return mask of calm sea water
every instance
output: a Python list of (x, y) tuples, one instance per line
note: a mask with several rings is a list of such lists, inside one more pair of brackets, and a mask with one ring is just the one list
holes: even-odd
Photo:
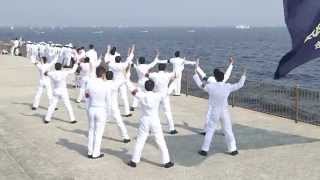
[(288, 32), (285, 28), (254, 28), (247, 30), (242, 30), (231, 28), (63, 28), (65, 29), (51, 28), (34, 29), (26, 28), (15, 28), (13, 31), (8, 28), (0, 28), (0, 40), (8, 40), (12, 38), (20, 36), (27, 40), (36, 41), (51, 41), (64, 44), (72, 42), (76, 46), (87, 46), (91, 43), (95, 45), (99, 54), (104, 52), (108, 43), (117, 46), (121, 54), (126, 54), (128, 48), (133, 42), (137, 46), (136, 56), (146, 56), (150, 62), (154, 58), (156, 48), (161, 51), (161, 58), (168, 58), (173, 56), (174, 51), (181, 50), (182, 56), (194, 61), (198, 56), (201, 60), (201, 65), (209, 74), (215, 67), (225, 67), (228, 62), (228, 58), (232, 55), (236, 58), (236, 68), (232, 78), (238, 78), (240, 72), (242, 67), (248, 68), (248, 80), (261, 81), (274, 84), (292, 85), (297, 84), (307, 88), (318, 89), (320, 86), (319, 76), (320, 78), (320, 61), (312, 61), (294, 70), (285, 78), (279, 81), (272, 80), (273, 74), (281, 58), (290, 48), (290, 40)]

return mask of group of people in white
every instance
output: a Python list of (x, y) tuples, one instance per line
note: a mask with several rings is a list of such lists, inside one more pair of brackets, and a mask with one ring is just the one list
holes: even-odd
[[(131, 141), (126, 127), (121, 115), (118, 100), (119, 94), (123, 105), (124, 117), (132, 117), (132, 112), (139, 108), (141, 114), (136, 143), (131, 160), (127, 164), (133, 168), (139, 163), (144, 145), (150, 133), (154, 134), (156, 142), (161, 152), (163, 168), (171, 168), (174, 164), (170, 159), (169, 152), (165, 141), (159, 115), (159, 110), (163, 111), (167, 121), (169, 134), (177, 134), (171, 110), (170, 95), (181, 96), (181, 79), (185, 64), (194, 66), (195, 72), (193, 77), (198, 87), (209, 93), (209, 106), (205, 123), (204, 130), (201, 134), (205, 135), (204, 141), (199, 154), (203, 156), (207, 156), (214, 133), (221, 121), (222, 129), (225, 135), (228, 151), (232, 155), (238, 155), (236, 141), (232, 129), (232, 125), (228, 109), (228, 97), (230, 93), (239, 89), (243, 86), (246, 78), (246, 71), (242, 76), (239, 82), (234, 84), (225, 83), (230, 77), (234, 62), (232, 58), (225, 74), (219, 69), (214, 69), (213, 76), (207, 76), (199, 66), (199, 61), (190, 61), (180, 57), (180, 51), (175, 52), (174, 57), (167, 60), (160, 60), (158, 51), (153, 61), (149, 65), (144, 57), (140, 57), (134, 62), (135, 45), (130, 48), (125, 59), (117, 51), (116, 47), (108, 46), (104, 57), (99, 57), (92, 44), (87, 51), (83, 48), (73, 48), (71, 44), (63, 45), (48, 43), (35, 43), (27, 42), (27, 56), (38, 68), (40, 75), (39, 86), (33, 103), (32, 110), (36, 110), (39, 106), (41, 96), (44, 89), (46, 89), (49, 101), (49, 107), (44, 119), (44, 123), (50, 122), (59, 100), (62, 100), (69, 114), (70, 123), (77, 123), (70, 100), (67, 87), (67, 77), (77, 72), (80, 77), (80, 86), (79, 95), (76, 102), (81, 103), (85, 98), (86, 111), (89, 119), (88, 140), (88, 158), (95, 159), (103, 157), (100, 148), (105, 125), (107, 120), (114, 119), (119, 127), (124, 143), (128, 143)], [(138, 83), (133, 83), (130, 79), (132, 67), (136, 70), (138, 77)], [(166, 68), (169, 63), (173, 65), (173, 72), (167, 72)], [(128, 91), (133, 97), (131, 107), (128, 98)], [(152, 72), (150, 71), (158, 64), (158, 71)], [(72, 69), (63, 69), (67, 67)], [(53, 65), (55, 70), (52, 70)]]

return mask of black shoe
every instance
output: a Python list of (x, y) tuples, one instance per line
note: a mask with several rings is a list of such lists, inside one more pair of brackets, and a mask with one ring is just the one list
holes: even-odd
[(182, 95), (175, 94), (172, 96), (180, 96)]
[(55, 111), (59, 110), (57, 109), (59, 108), (55, 108)]
[(129, 139), (123, 139), (123, 143), (128, 143), (132, 141)]
[(135, 168), (137, 165), (135, 162), (131, 161), (130, 161), (126, 164), (129, 166)]
[(33, 110), (34, 110), (38, 109), (35, 107), (30, 108)]
[(45, 125), (46, 124), (50, 123), (50, 121), (48, 121), (44, 120)]
[(98, 159), (104, 157), (104, 154), (100, 154), (100, 155), (96, 157), (92, 157), (92, 159)]
[(170, 168), (174, 166), (174, 163), (173, 162), (169, 162), (165, 164), (164, 163), (164, 168)]
[(239, 154), (240, 153), (236, 150), (237, 151), (233, 151), (229, 153), (230, 155), (235, 156)]
[(202, 150), (201, 150), (197, 153), (202, 156), (207, 156), (207, 152)]
[(206, 132), (200, 132), (199, 134), (203, 136), (207, 135), (206, 134)]
[(130, 107), (130, 111), (133, 111), (131, 112), (135, 111), (135, 108), (134, 107)]
[(76, 124), (78, 122), (75, 120), (70, 122), (72, 124)]
[(172, 130), (168, 133), (172, 135), (179, 133), (178, 132), (177, 130), (176, 130)]
[(93, 158), (92, 155), (87, 155), (88, 158), (91, 159)]
[(125, 115), (122, 116), (126, 117), (131, 117), (132, 115), (133, 114), (129, 114)]

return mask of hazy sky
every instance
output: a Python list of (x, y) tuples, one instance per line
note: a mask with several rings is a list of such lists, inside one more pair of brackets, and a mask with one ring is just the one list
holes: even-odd
[(114, 0), (112, 1), (106, 0), (15, 0), (5, 0), (0, 3), (0, 15), (1, 19), (0, 24), (2, 26), (20, 25), (27, 26), (54, 26), (58, 25), (63, 26), (116, 26), (120, 25), (137, 26), (231, 26), (239, 24), (246, 24), (254, 26), (284, 26), (283, 9), (282, 0)]

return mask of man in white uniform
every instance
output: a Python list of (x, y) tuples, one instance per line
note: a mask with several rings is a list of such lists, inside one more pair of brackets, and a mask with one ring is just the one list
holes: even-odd
[(92, 70), (91, 72), (91, 76), (94, 77), (96, 76), (96, 71), (95, 73), (96, 68), (100, 65), (100, 61), (98, 60), (98, 56), (96, 50), (94, 49), (94, 45), (90, 44), (89, 46), (89, 50), (87, 51), (85, 55), (87, 56), (85, 57), (89, 57)]
[(133, 153), (131, 161), (127, 164), (132, 167), (136, 167), (137, 163), (139, 163), (144, 145), (148, 137), (150, 132), (154, 134), (156, 142), (161, 152), (162, 160), (163, 167), (168, 168), (173, 167), (174, 163), (170, 161), (170, 158), (167, 146), (164, 137), (159, 117), (159, 106), (162, 99), (163, 94), (160, 92), (152, 92), (155, 86), (155, 82), (151, 80), (147, 80), (145, 83), (145, 92), (139, 90), (134, 87), (132, 83), (128, 82), (128, 86), (133, 95), (138, 98), (141, 104), (141, 112), (140, 125), (138, 129), (138, 133), (137, 140)]
[(113, 72), (111, 71), (107, 71), (106, 76), (107, 81), (106, 81), (105, 85), (107, 90), (107, 108), (106, 110), (108, 119), (112, 119), (111, 118), (115, 120), (120, 131), (124, 143), (128, 143), (131, 141), (126, 127), (121, 116), (118, 101), (118, 91), (119, 87), (123, 85), (126, 81), (117, 81), (113, 79)]
[(39, 56), (39, 45), (35, 43), (33, 45), (32, 43), (31, 50), (31, 57), (30, 58), (32, 63), (35, 63), (37, 60), (40, 61)]
[[(199, 75), (201, 80), (205, 80), (210, 83), (214, 83), (217, 82), (214, 76), (207, 76), (204, 72), (200, 67), (201, 66), (197, 66), (196, 70)], [(231, 75), (231, 73), (233, 68), (234, 60), (231, 56), (230, 58), (229, 65), (225, 73), (223, 83), (224, 81), (224, 83), (228, 81)], [(201, 135), (205, 135), (206, 130), (208, 122), (209, 122), (211, 116), (211, 108), (212, 108), (209, 103), (208, 111), (207, 113), (205, 122), (203, 132), (200, 132)], [(221, 129), (221, 125), (218, 120), (217, 125), (217, 130)], [(214, 69), (214, 75), (217, 71), (221, 71), (218, 69)]]
[[(148, 64), (146, 64), (146, 61), (144, 57), (140, 57), (138, 60), (138, 64), (134, 66), (137, 72), (138, 80), (138, 86), (139, 90), (145, 91), (144, 90), (144, 84), (147, 79), (148, 81), (148, 78), (146, 76), (150, 71), (158, 62), (159, 53), (157, 53), (156, 57), (152, 63)], [(131, 111), (134, 111), (137, 107), (139, 102), (137, 98), (133, 97), (133, 100), (132, 105), (130, 108)]]
[(177, 78), (176, 79), (174, 83), (174, 96), (180, 96), (181, 94), (181, 86), (182, 74), (184, 69), (184, 65), (194, 65), (197, 63), (195, 62), (189, 61), (185, 59), (180, 57), (180, 51), (176, 51), (175, 53), (175, 57), (168, 60), (161, 60), (160, 62), (162, 63), (167, 61), (167, 62), (172, 64), (173, 66), (173, 71), (176, 75)]
[(16, 49), (19, 47), (19, 42), (18, 38), (14, 38), (16, 39), (12, 40), (12, 46), (10, 52), (11, 50), (11, 54), (12, 56), (16, 55), (15, 53)]
[(90, 61), (89, 57), (85, 57), (82, 63), (81, 61), (79, 66), (80, 68), (80, 86), (79, 95), (76, 101), (78, 103), (80, 103), (82, 100), (85, 94), (85, 92), (86, 86), (90, 78), (91, 72)]
[(239, 82), (235, 84), (229, 84), (223, 82), (224, 78), (224, 73), (218, 70), (215, 74), (215, 78), (217, 82), (213, 82), (209, 83), (206, 81), (202, 82), (198, 74), (195, 74), (193, 78), (198, 86), (209, 94), (209, 103), (211, 107), (211, 116), (207, 126), (207, 129), (203, 144), (199, 153), (199, 154), (203, 156), (207, 156), (216, 127), (218, 121), (221, 120), (222, 128), (224, 132), (225, 136), (226, 143), (228, 147), (228, 153), (233, 156), (238, 154), (236, 145), (236, 141), (232, 129), (232, 124), (229, 113), (228, 108), (228, 97), (230, 93), (239, 89), (243, 87), (246, 77), (246, 72), (244, 72)]
[[(168, 85), (170, 81), (176, 80), (175, 77), (176, 79), (175, 73), (173, 73), (165, 72), (166, 66), (167, 65), (162, 63), (158, 65), (159, 72), (156, 72), (148, 74), (147, 76), (155, 82), (155, 92), (158, 92), (163, 95), (160, 97), (162, 97), (161, 101), (160, 106), (163, 110), (167, 121), (168, 122), (169, 132), (171, 134), (177, 134), (178, 132), (175, 128), (171, 110), (170, 100), (169, 93), (170, 93), (169, 90)], [(175, 85), (173, 84), (172, 84), (173, 86)]]
[(110, 45), (108, 45), (106, 55), (105, 53), (104, 62), (107, 63), (113, 63), (115, 62), (115, 58), (118, 56), (121, 56), (120, 53), (119, 54), (116, 50), (116, 47), (112, 47), (112, 49)]
[(90, 79), (86, 88), (86, 94), (88, 109), (87, 113), (88, 113), (89, 122), (88, 139), (88, 158), (94, 159), (101, 158), (105, 155), (100, 153), (100, 149), (106, 121), (106, 109), (107, 105), (106, 103), (109, 97), (107, 97), (107, 87), (105, 84), (105, 80), (106, 70), (102, 67), (98, 67), (96, 71), (97, 75), (97, 78), (92, 78)]
[(45, 123), (49, 123), (50, 122), (55, 109), (59, 100), (62, 99), (68, 111), (69, 116), (71, 124), (77, 123), (74, 114), (70, 101), (67, 86), (67, 76), (74, 73), (77, 70), (78, 64), (75, 64), (72, 70), (64, 71), (62, 69), (62, 64), (60, 63), (56, 63), (55, 66), (55, 70), (57, 71), (46, 72), (45, 75), (47, 75), (51, 80), (53, 84), (53, 96), (52, 101), (49, 106), (48, 111), (45, 117)]
[(36, 62), (35, 64), (39, 71), (40, 78), (37, 92), (33, 103), (32, 110), (36, 110), (39, 106), (40, 100), (42, 95), (43, 89), (46, 89), (48, 98), (50, 103), (52, 99), (52, 92), (51, 83), (49, 77), (45, 76), (45, 72), (48, 72), (52, 66), (56, 63), (57, 59), (57, 58), (53, 61), (50, 63), (47, 62), (47, 58), (43, 56), (42, 61), (43, 62)]
[[(125, 62), (121, 62), (121, 58), (122, 57), (118, 56), (115, 58), (115, 62), (111, 62), (109, 61), (105, 63), (109, 63), (109, 68), (114, 74), (114, 80), (120, 82), (125, 82), (127, 78), (126, 75), (127, 69), (128, 71), (129, 66), (132, 61), (134, 57), (135, 46), (133, 45), (131, 49), (129, 49), (128, 57), (127, 58)], [(127, 92), (128, 92), (127, 87), (125, 83), (124, 83), (119, 87), (119, 91), (120, 97), (122, 100), (124, 108), (124, 115), (125, 117), (129, 117), (133, 115), (130, 113), (130, 109), (129, 104)]]

